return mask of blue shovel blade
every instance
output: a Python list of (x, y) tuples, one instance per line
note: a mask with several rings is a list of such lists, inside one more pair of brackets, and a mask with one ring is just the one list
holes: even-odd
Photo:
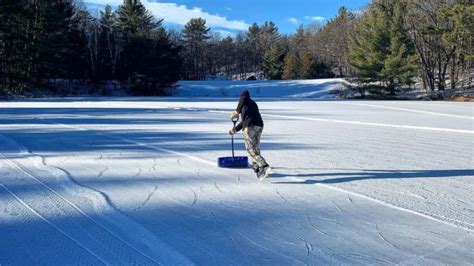
[(218, 160), (218, 165), (219, 167), (232, 168), (247, 168), (248, 166), (248, 157), (244, 156), (238, 156), (234, 157), (219, 157)]

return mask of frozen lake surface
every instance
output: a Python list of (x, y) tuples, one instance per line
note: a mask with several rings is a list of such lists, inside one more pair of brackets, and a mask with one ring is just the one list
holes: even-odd
[[(236, 99), (142, 98), (78, 99), (50, 99), (0, 103), (0, 265), (55, 264), (179, 264), (227, 265), (384, 264), (473, 264), (474, 257), (474, 105), (468, 103), (422, 102), (320, 101), (258, 100), (265, 123), (261, 152), (275, 170), (265, 182), (259, 182), (250, 169), (221, 169), (216, 166), (216, 158), (230, 155), (229, 114), (236, 106)], [(246, 155), (240, 133), (237, 137), (237, 155)]]

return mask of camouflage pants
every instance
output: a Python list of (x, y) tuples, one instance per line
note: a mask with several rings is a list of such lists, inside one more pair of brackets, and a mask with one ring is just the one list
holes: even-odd
[(251, 127), (244, 128), (243, 132), (245, 145), (248, 153), (250, 156), (253, 164), (259, 166), (257, 167), (262, 167), (268, 165), (264, 158), (260, 155), (260, 139), (262, 134), (263, 128), (258, 126), (249, 126)]

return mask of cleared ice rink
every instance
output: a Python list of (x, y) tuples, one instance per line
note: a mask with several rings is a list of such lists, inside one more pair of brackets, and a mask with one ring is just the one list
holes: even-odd
[[(283, 265), (318, 264), (473, 264), (474, 257), (474, 104), (465, 103), (427, 102), (315, 101), (297, 101), (257, 100), (265, 121), (261, 153), (274, 168), (274, 172), (266, 182), (259, 182), (250, 169), (238, 170), (221, 169), (216, 166), (216, 158), (230, 155), (230, 138), (226, 133), (231, 126), (228, 115), (237, 103), (237, 99), (143, 98), (86, 99), (57, 99), (0, 103), (0, 264), (187, 264), (238, 265), (261, 264)], [(237, 136), (237, 155), (245, 155), (241, 134)]]

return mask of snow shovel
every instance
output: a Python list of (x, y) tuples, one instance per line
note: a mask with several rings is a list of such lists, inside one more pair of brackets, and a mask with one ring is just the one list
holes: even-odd
[[(247, 168), (248, 166), (248, 157), (246, 156), (235, 156), (234, 151), (234, 137), (233, 135), (231, 136), (232, 142), (232, 157), (219, 157), (218, 160), (218, 165), (219, 167), (230, 168)], [(238, 116), (237, 118), (232, 118), (232, 120), (235, 129), (235, 127), (238, 120)]]

